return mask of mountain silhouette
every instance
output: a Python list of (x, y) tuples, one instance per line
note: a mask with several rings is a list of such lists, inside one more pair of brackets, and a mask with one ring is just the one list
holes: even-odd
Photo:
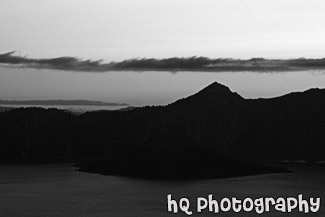
[(304, 92), (291, 93), (283, 96), (267, 99), (245, 99), (222, 84), (215, 82), (193, 95), (165, 106), (148, 106), (129, 110), (88, 112), (77, 116), (57, 109), (24, 108), (0, 112), (1, 160), (5, 162), (53, 162), (72, 161), (78, 163), (80, 170), (113, 175), (124, 175), (154, 178), (185, 178), (224, 177), (284, 171), (278, 168), (267, 166), (271, 163), (284, 160), (294, 161), (301, 160), (315, 163), (325, 159), (325, 112), (325, 89), (311, 89)]
[(241, 96), (236, 93), (232, 92), (229, 88), (217, 82), (214, 82), (197, 93), (184, 99), (179, 100), (172, 104), (175, 106), (175, 105), (180, 106), (192, 106), (201, 107), (212, 106), (216, 106), (220, 103), (220, 106), (229, 104), (232, 105), (244, 99)]

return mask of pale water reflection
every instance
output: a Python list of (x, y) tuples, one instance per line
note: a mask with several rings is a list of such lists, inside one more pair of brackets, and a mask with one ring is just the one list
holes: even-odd
[(112, 110), (116, 110), (128, 108), (130, 106), (107, 106), (87, 105), (26, 105), (20, 104), (22, 105), (16, 105), (0, 104), (0, 107), (22, 108), (38, 107), (47, 109), (50, 108), (55, 108), (59, 109), (66, 110), (77, 113), (83, 113), (89, 111), (93, 111)]

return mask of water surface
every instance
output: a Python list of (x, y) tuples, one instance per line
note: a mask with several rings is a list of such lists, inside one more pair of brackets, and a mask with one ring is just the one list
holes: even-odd
[[(167, 212), (167, 194), (172, 194), (174, 198), (188, 197), (192, 203), (190, 208), (195, 210), (196, 197), (205, 197), (209, 194), (213, 194), (215, 199), (219, 200), (224, 197), (246, 198), (271, 197), (295, 197), (299, 194), (303, 194), (304, 198), (313, 197), (321, 197), (322, 201), (325, 197), (325, 169), (323, 164), (313, 167), (302, 165), (291, 168), (296, 173), (278, 174), (272, 174), (234, 178), (178, 182), (172, 182), (152, 181), (112, 176), (107, 176), (77, 172), (70, 165), (44, 165), (40, 166), (4, 165), (0, 166), (0, 216), (13, 217), (33, 217), (37, 216), (56, 217), (109, 217), (132, 216), (137, 217), (188, 216), (184, 214), (171, 214)], [(236, 213), (232, 212), (215, 214), (207, 212), (193, 214), (192, 216), (263, 216), (267, 217), (286, 216), (307, 216), (296, 211), (289, 213), (270, 212), (260, 215), (244, 212)], [(321, 217), (325, 215), (325, 210), (323, 200), (319, 212), (307, 215)]]

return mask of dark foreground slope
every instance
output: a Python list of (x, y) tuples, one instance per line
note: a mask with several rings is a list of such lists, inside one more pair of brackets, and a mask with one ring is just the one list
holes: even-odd
[(12, 109), (4, 112), (0, 112), (0, 163), (48, 163), (72, 161), (75, 158), (73, 142), (74, 126), (76, 121), (75, 116), (68, 112), (62, 110), (54, 109), (30, 108), (20, 108), (16, 109)]
[(325, 89), (311, 89), (301, 93), (298, 92), (275, 98), (267, 99), (248, 100), (240, 118), (240, 126), (236, 139), (237, 152), (231, 155), (236, 156), (242, 159), (265, 160), (303, 160), (309, 162), (317, 162), (325, 159)]
[(14, 109), (14, 107), (0, 106), (0, 112), (7, 111), (11, 109)]
[(196, 94), (166, 106), (136, 108), (128, 111), (113, 111), (89, 112), (78, 116), (55, 109), (44, 109), (36, 108), (16, 109), (0, 113), (0, 130), (1, 136), (0, 157), (3, 162), (52, 162), (71, 161), (78, 162), (81, 170), (98, 173), (147, 177), (171, 178), (180, 177), (222, 177), (272, 172), (280, 170), (264, 166), (256, 166), (257, 163), (281, 160), (305, 160), (315, 162), (325, 159), (325, 123), (325, 90), (314, 89), (301, 93), (293, 93), (278, 98), (247, 100), (229, 90), (229, 88), (217, 83), (213, 83)]

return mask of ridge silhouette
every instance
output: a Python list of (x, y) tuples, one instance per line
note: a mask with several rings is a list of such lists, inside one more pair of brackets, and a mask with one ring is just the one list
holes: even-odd
[(94, 172), (113, 175), (126, 175), (153, 178), (185, 178), (224, 177), (282, 171), (282, 169), (266, 166), (270, 162), (285, 160), (293, 161), (302, 160), (315, 163), (325, 159), (325, 112), (325, 89), (311, 89), (304, 92), (291, 93), (283, 96), (267, 99), (245, 99), (225, 86), (215, 82), (193, 95), (166, 106), (150, 106), (122, 111), (111, 111), (89, 112), (78, 116), (56, 109), (26, 108), (14, 109), (0, 113), (0, 134), (1, 138), (0, 155), (1, 162), (26, 162), (31, 163), (72, 161), (78, 163), (82, 171)]
[(239, 101), (243, 99), (241, 96), (236, 93), (232, 92), (228, 87), (221, 84), (217, 82), (213, 82), (213, 83), (202, 89), (202, 90), (195, 94), (177, 101), (172, 104), (176, 105), (201, 106), (213, 106), (219, 104), (217, 103), (221, 103), (225, 104), (229, 102), (234, 102)]

